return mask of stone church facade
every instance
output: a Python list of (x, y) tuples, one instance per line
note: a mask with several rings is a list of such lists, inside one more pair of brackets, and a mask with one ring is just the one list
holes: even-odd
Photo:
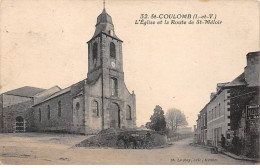
[(83, 134), (89, 134), (96, 133), (101, 130), (109, 128), (136, 128), (136, 97), (134, 92), (130, 93), (127, 88), (124, 81), (123, 61), (122, 52), (122, 42), (116, 35), (114, 31), (114, 27), (111, 16), (104, 10), (98, 17), (94, 36), (87, 42), (88, 48), (88, 71), (87, 78), (62, 90), (57, 86), (43, 91), (33, 96), (33, 104), (30, 108), (32, 109), (33, 113), (29, 130), (38, 131), (48, 131), (67, 132)]

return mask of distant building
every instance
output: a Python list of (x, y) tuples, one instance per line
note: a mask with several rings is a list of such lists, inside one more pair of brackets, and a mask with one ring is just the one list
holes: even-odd
[(198, 115), (198, 119), (196, 121), (196, 128), (195, 132), (196, 136), (196, 143), (203, 144), (205, 144), (207, 140), (207, 114), (206, 107), (208, 106), (205, 106), (200, 112)]
[(197, 131), (196, 130), (196, 125), (193, 125), (193, 132)]
[[(55, 87), (46, 90), (28, 87), (24, 92), (32, 95), (21, 95), (10, 98), (9, 92), (2, 94), (2, 112), (0, 118), (0, 123), (2, 126), (0, 131), (5, 132), (11, 132), (15, 131), (15, 117), (19, 115), (19, 120), (29, 123), (24, 130), (29, 131), (45, 131), (68, 132), (82, 134), (89, 134), (96, 133), (101, 130), (109, 128), (136, 128), (136, 100), (134, 92), (130, 93), (126, 87), (124, 80), (122, 45), (122, 40), (118, 38), (115, 32), (111, 16), (103, 8), (103, 12), (98, 16), (94, 35), (88, 42), (88, 71), (87, 78), (67, 88), (62, 89)], [(12, 103), (19, 107), (19, 111), (23, 111), (23, 115), (12, 109), (6, 110), (7, 105), (12, 105), (12, 108), (16, 108)], [(20, 107), (19, 102), (23, 102), (24, 106)], [(11, 120), (9, 116), (13, 116)], [(24, 103), (30, 101), (26, 104)]]
[(198, 118), (196, 121), (197, 126), (196, 124), (196, 130), (195, 132), (196, 140), (195, 139), (196, 143), (201, 143), (201, 125), (202, 127), (201, 122), (201, 116), (202, 115), (198, 114)]
[(200, 111), (199, 115), (198, 122), (199, 131), (198, 129), (199, 138), (198, 142), (202, 144), (206, 144), (207, 140), (207, 105)]
[(198, 136), (198, 131), (197, 127), (198, 123), (198, 120), (196, 120), (196, 125), (193, 125), (193, 132), (194, 134), (193, 143), (197, 144), (195, 143), (199, 143)]
[(192, 127), (178, 127), (176, 131), (176, 133), (185, 134), (192, 133)]

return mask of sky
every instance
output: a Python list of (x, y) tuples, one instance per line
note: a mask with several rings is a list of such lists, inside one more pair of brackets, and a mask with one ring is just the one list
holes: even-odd
[[(126, 86), (130, 92), (134, 90), (136, 95), (137, 125), (139, 126), (148, 122), (155, 106), (160, 105), (166, 113), (169, 108), (179, 108), (186, 116), (190, 127), (196, 123), (197, 115), (209, 100), (211, 92), (215, 92), (217, 83), (229, 82), (242, 73), (246, 64), (246, 53), (259, 50), (259, 6), (257, 1), (249, 0), (228, 1), (196, 0), (173, 1), (167, 0), (154, 1), (142, 0), (106, 0), (106, 10), (112, 17), (116, 35), (123, 41), (123, 62)], [(87, 77), (88, 63), (88, 50), (86, 42), (91, 39), (94, 33), (97, 16), (102, 12), (103, 8), (102, 0), (2, 0), (0, 12), (0, 75), (0, 93), (24, 86), (31, 86), (47, 89), (58, 84), (63, 89)], [(221, 20), (223, 24), (209, 25), (156, 25), (145, 25), (135, 24), (142, 14), (190, 14), (188, 13), (201, 15), (206, 14), (217, 14), (217, 20)]]

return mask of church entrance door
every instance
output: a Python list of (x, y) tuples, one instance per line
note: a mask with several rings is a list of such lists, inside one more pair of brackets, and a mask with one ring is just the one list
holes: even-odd
[(110, 127), (113, 128), (120, 128), (120, 110), (118, 104), (114, 103), (111, 103), (110, 108), (110, 119), (111, 119), (110, 123)]

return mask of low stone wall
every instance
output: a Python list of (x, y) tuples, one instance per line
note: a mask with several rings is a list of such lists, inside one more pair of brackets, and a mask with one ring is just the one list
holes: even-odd
[(159, 146), (167, 144), (167, 136), (156, 132), (155, 131), (152, 135), (153, 142), (154, 146)]
[(102, 147), (123, 148), (146, 148), (148, 143), (151, 147), (161, 146), (167, 144), (167, 139), (166, 135), (158, 133), (158, 132), (147, 130), (130, 130), (116, 129), (109, 129), (103, 130), (96, 135), (93, 136), (83, 141), (76, 145), (78, 147)]

